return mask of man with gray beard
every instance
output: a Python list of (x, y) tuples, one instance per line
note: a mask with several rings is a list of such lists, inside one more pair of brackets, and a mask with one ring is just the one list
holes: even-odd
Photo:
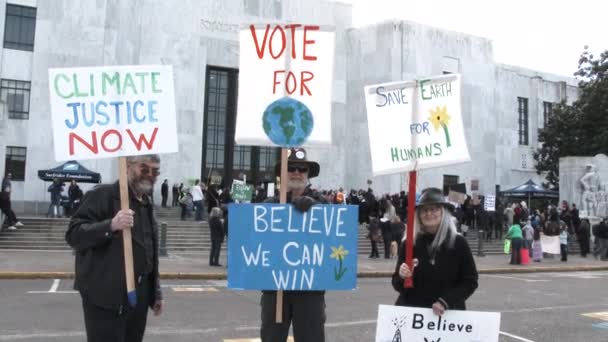
[[(154, 217), (153, 206), (150, 195), (160, 171), (160, 160), (158, 155), (127, 156), (127, 167), (129, 198), (129, 209), (121, 210), (119, 183), (99, 185), (84, 195), (81, 205), (71, 219), (65, 239), (76, 252), (75, 280), (74, 287), (81, 295), (88, 342), (138, 342), (143, 340), (147, 318), (148, 308), (152, 309), (155, 315), (161, 314), (163, 303), (159, 279), (157, 225)], [(137, 304), (134, 308), (129, 306), (127, 299), (122, 234), (123, 229), (132, 229), (133, 268), (137, 295)]]
[[(326, 320), (325, 309), (324, 291), (283, 291), (283, 323), (275, 323), (276, 291), (263, 291), (261, 302), (261, 314), (262, 318), (261, 335), (262, 342), (286, 342), (290, 326), (293, 321), (293, 333), (295, 341), (310, 342), (325, 342), (324, 325)], [(313, 204), (326, 204), (325, 199), (317, 192), (311, 189), (309, 179), (319, 175), (320, 167), (317, 162), (307, 160), (305, 150), (301, 148), (291, 148), (288, 157), (287, 202), (292, 203), (295, 208), (302, 212), (308, 211)], [(271, 203), (278, 203), (278, 198), (269, 198), (264, 202)], [(280, 176), (280, 163), (276, 163), (275, 172)]]

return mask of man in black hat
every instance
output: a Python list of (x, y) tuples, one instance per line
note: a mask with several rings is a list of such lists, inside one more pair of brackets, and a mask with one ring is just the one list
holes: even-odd
[[(275, 322), (276, 291), (263, 291), (261, 301), (262, 315), (261, 338), (262, 342), (283, 342), (287, 340), (290, 325), (293, 321), (293, 334), (296, 341), (307, 341), (325, 342), (324, 325), (326, 319), (325, 308), (324, 291), (283, 291), (283, 323)], [(319, 175), (320, 167), (318, 163), (307, 160), (305, 150), (301, 148), (293, 148), (289, 150), (288, 161), (288, 178), (280, 182), (287, 185), (287, 202), (292, 203), (297, 210), (305, 212), (314, 204), (326, 204), (325, 199), (317, 192), (311, 189), (309, 179)], [(277, 198), (270, 198), (264, 202), (278, 203)], [(280, 162), (275, 167), (275, 173), (280, 174)]]

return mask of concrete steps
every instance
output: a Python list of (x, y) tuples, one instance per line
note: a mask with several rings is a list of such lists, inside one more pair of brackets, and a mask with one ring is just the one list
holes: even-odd
[[(20, 217), (21, 221), (25, 225), (13, 231), (4, 230), (0, 234), (0, 250), (33, 250), (60, 251), (71, 250), (65, 241), (65, 235), (70, 220), (66, 218)], [(169, 253), (178, 253), (182, 254), (208, 252), (211, 247), (209, 228), (207, 222), (199, 223), (192, 221), (182, 221), (174, 217), (167, 217), (163, 218), (159, 217), (158, 222), (167, 222), (167, 249)], [(371, 254), (371, 244), (367, 237), (367, 230), (360, 228), (358, 240), (358, 254)], [(483, 241), (483, 253), (488, 254), (503, 254), (503, 241), (493, 240), (489, 242)], [(469, 231), (466, 238), (474, 255), (478, 253), (477, 231)], [(580, 253), (578, 243), (571, 241), (569, 250), (570, 254)], [(378, 246), (381, 256), (384, 251), (383, 241), (379, 241)], [(162, 208), (169, 214), (178, 209)], [(223, 243), (222, 250), (226, 248), (227, 244)]]

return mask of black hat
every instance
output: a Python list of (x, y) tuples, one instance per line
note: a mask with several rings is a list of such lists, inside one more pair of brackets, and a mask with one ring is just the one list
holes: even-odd
[(427, 205), (440, 205), (445, 207), (451, 211), (454, 211), (454, 207), (450, 202), (445, 201), (443, 193), (440, 189), (436, 188), (427, 188), (422, 191), (422, 193), (418, 203), (416, 207), (417, 208)]
[[(302, 148), (290, 148), (288, 151), (288, 165), (297, 163), (298, 164), (307, 164), (309, 168), (308, 178), (312, 178), (318, 176), (320, 171), (320, 167), (318, 163), (313, 161), (307, 161), (307, 155), (306, 151)], [(275, 172), (277, 176), (280, 176), (280, 172), (281, 164), (280, 159), (275, 165)]]

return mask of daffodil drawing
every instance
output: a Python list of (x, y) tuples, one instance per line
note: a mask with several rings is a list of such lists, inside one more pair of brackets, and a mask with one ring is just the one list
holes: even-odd
[(334, 270), (335, 280), (338, 281), (343, 277), (347, 270), (347, 268), (343, 266), (343, 261), (346, 255), (348, 255), (348, 251), (344, 249), (343, 245), (341, 245), (337, 248), (333, 246), (331, 248), (332, 252), (330, 256), (330, 258), (338, 259), (339, 263), (339, 268), (334, 267)]
[(445, 134), (446, 140), (446, 146), (450, 148), (451, 144), (450, 137), (448, 127), (450, 119), (451, 119), (447, 111), (447, 107), (445, 106), (441, 107), (437, 106), (435, 110), (431, 109), (430, 112), (429, 120), (433, 125), (436, 132), (441, 126)]

